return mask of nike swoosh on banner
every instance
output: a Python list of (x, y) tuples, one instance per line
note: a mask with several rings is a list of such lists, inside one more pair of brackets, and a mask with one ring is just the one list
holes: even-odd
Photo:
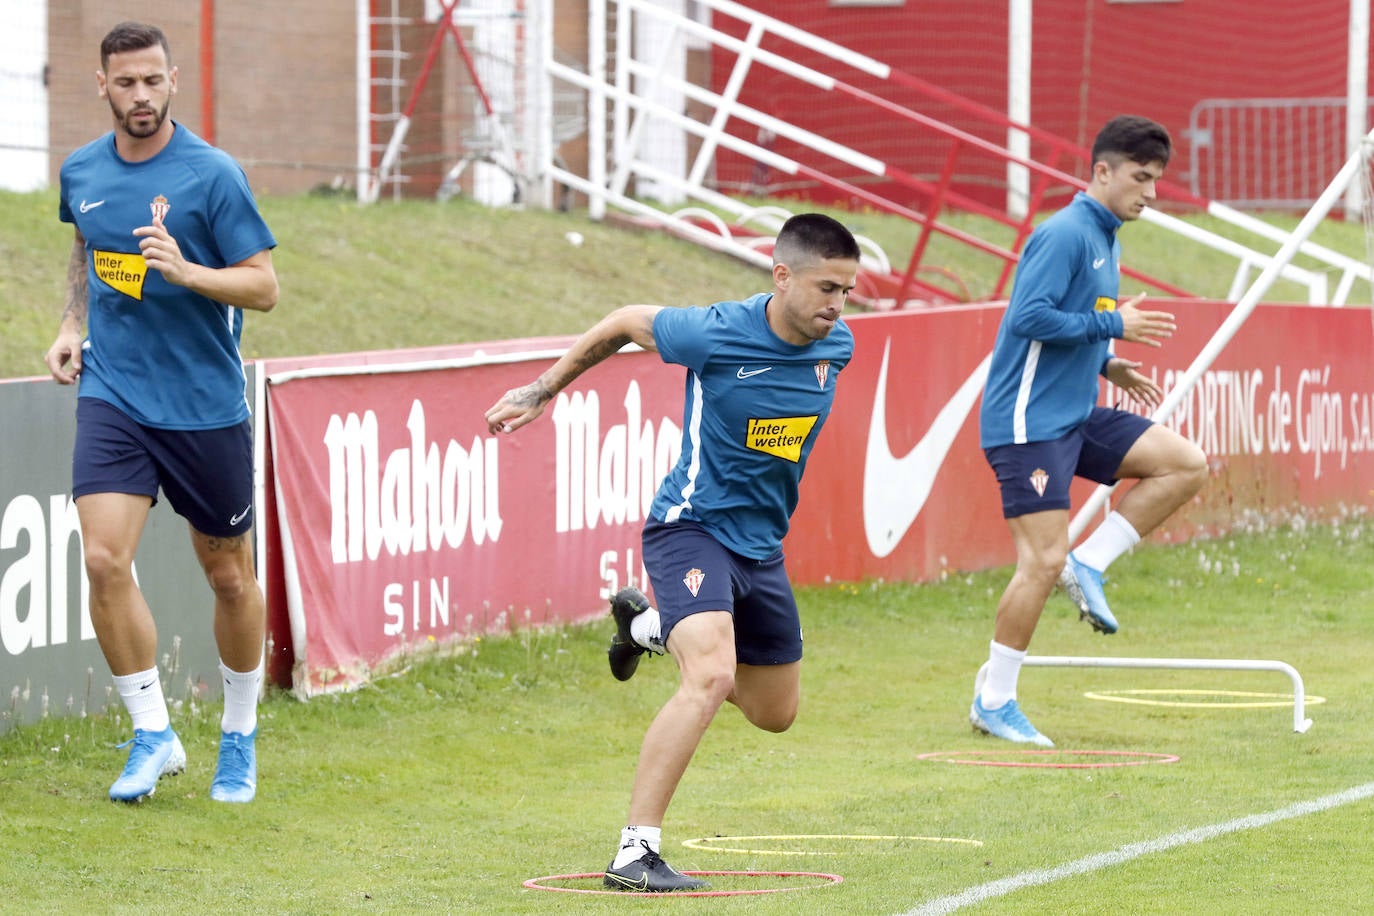
[(763, 373), (771, 370), (773, 367), (770, 366), (759, 369), (747, 371), (742, 367), (739, 368), (737, 372), (737, 378), (743, 380)]
[(885, 557), (893, 552), (914, 522), (927, 500), (942, 464), (980, 395), (987, 377), (991, 356), (990, 352), (938, 413), (926, 434), (908, 454), (899, 458), (892, 454), (887, 438), (886, 389), (891, 339), (886, 344), (877, 384), (864, 465), (863, 492), (864, 528), (870, 550), (875, 557)]

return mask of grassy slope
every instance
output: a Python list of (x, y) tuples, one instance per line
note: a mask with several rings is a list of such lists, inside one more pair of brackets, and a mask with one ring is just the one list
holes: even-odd
[[(770, 282), (765, 272), (656, 233), (625, 232), (588, 221), (584, 215), (491, 210), (459, 199), (441, 206), (426, 202), (390, 204), (364, 209), (343, 198), (303, 197), (263, 199), (261, 206), (280, 244), (273, 256), (282, 290), (278, 308), (268, 315), (247, 314), (242, 349), (248, 358), (359, 351), (579, 332), (616, 306), (630, 302), (701, 304), (761, 290)], [(57, 221), (55, 193), (19, 195), (0, 193), (0, 258), (16, 269), (0, 273), (0, 378), (46, 374), (41, 358), (57, 329), (72, 229)], [(584, 235), (585, 243), (576, 249), (563, 238), (572, 229)]]
[[(274, 255), (283, 293), (278, 309), (269, 315), (248, 315), (242, 347), (247, 358), (357, 351), (578, 332), (615, 306), (630, 302), (702, 304), (767, 288), (769, 278), (758, 269), (659, 234), (627, 232), (589, 221), (584, 214), (491, 210), (461, 199), (442, 205), (419, 201), (360, 208), (346, 197), (265, 198), (260, 204), (280, 244)], [(0, 273), (0, 378), (47, 374), (41, 360), (60, 318), (71, 229), (56, 219), (56, 192), (0, 195), (0, 259), (11, 268)], [(1123, 232), (1126, 262), (1207, 296), (1222, 297), (1230, 286), (1235, 263), (1142, 223)], [(976, 299), (990, 293), (1000, 264), (937, 236), (932, 240), (927, 265), (954, 273)], [(855, 231), (874, 238), (900, 266), (915, 241), (915, 226), (874, 213), (855, 213), (842, 216)], [(1328, 220), (1316, 238), (1356, 258), (1364, 252), (1361, 227)], [(978, 220), (952, 220), (1003, 245), (1009, 241), (1006, 231)], [(1300, 289), (1284, 282), (1275, 286), (1269, 300), (1304, 300)], [(574, 229), (586, 238), (576, 249), (563, 236)], [(1222, 232), (1218, 222), (1198, 216), (1195, 221)]]

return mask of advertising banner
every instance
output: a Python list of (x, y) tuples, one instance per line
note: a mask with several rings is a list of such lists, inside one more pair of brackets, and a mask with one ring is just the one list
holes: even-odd
[[(590, 371), (551, 403), (542, 418), (511, 436), (489, 436), (482, 412), (504, 392), (532, 380), (556, 358), (556, 348), (532, 355), (506, 352), (407, 367), (365, 366), (360, 375), (345, 367), (270, 374), (269, 394), (274, 490), (296, 689), (304, 694), (353, 686), (375, 667), (424, 644), (605, 613), (606, 599), (628, 581), (643, 585), (637, 539), (655, 487), (679, 450), (684, 371), (643, 352), (623, 352)], [(1014, 560), (995, 481), (978, 446), (977, 409), (1002, 306), (980, 305), (851, 317), (856, 356), (840, 377), (835, 408), (812, 454), (786, 549), (790, 572), (798, 584), (871, 579), (929, 580), (948, 570), (980, 569)], [(1209, 487), (1156, 537), (1167, 540), (1230, 528), (1250, 517), (1301, 511), (1321, 515), (1374, 505), (1374, 369), (1369, 311), (1262, 305), (1169, 422), (1208, 452), (1213, 477)], [(1170, 301), (1181, 330), (1160, 349), (1121, 343), (1118, 349), (1169, 390), (1229, 313), (1229, 303)], [(1093, 486), (1080, 483), (1072, 493), (1077, 506)]]
[[(82, 556), (80, 525), (71, 493), (71, 462), (75, 431), (76, 388), (58, 386), (48, 377), (0, 382), (0, 427), (5, 433), (4, 459), (0, 463), (0, 728), (45, 716), (85, 715), (122, 708), (92, 628), (88, 609), (89, 587)], [(213, 635), (213, 597), (192, 549), (186, 522), (160, 500), (150, 513), (135, 560), (135, 574), (158, 627), (158, 662), (168, 700), (174, 704), (219, 696), (218, 654)]]
[(639, 531), (657, 484), (678, 455), (683, 374), (647, 352), (617, 355), (593, 371), (588, 384), (559, 395), (540, 419), (511, 436), (490, 436), (483, 412), (509, 389), (526, 384), (551, 364), (557, 353), (469, 361), (457, 367), (354, 375), (273, 376), (268, 395), (279, 534), (297, 689), (307, 693), (356, 684), (373, 666), (418, 645), (605, 613), (609, 596), (629, 582), (641, 582)]
[[(999, 489), (978, 445), (978, 412), (986, 365), (1003, 309), (995, 305), (858, 317), (850, 321), (856, 337), (856, 356), (842, 378), (832, 417), (814, 451), (786, 547), (794, 578), (807, 582), (869, 579), (930, 580), (946, 570), (971, 570), (1014, 562), (1010, 536), (1002, 519)], [(1169, 520), (1156, 537), (1164, 541), (1186, 538), (1197, 531), (1222, 532), (1255, 517), (1305, 512), (1328, 517), (1351, 507), (1374, 507), (1374, 331), (1369, 310), (1260, 305), (1167, 423), (1208, 454), (1212, 480), (1196, 500)], [(1232, 310), (1228, 302), (1166, 300), (1142, 307), (1174, 311), (1179, 329), (1161, 348), (1117, 342), (1116, 353), (1134, 360), (1169, 392)], [(1080, 480), (1072, 491), (1075, 511), (1096, 486)], [(1120, 399), (1122, 393), (1103, 382), (1102, 402)]]

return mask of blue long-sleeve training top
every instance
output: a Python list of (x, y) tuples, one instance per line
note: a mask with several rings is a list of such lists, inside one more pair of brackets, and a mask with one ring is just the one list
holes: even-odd
[(1122, 334), (1123, 322), (1116, 310), (1119, 287), (1119, 243), (1115, 235), (1122, 222), (1105, 207), (1082, 191), (1067, 207), (1050, 217), (1031, 234), (1018, 268), (1010, 304), (999, 326), (980, 412), (980, 440), (982, 447), (1055, 440), (1087, 419), (1098, 399), (1098, 377), (1111, 355), (1110, 341)]

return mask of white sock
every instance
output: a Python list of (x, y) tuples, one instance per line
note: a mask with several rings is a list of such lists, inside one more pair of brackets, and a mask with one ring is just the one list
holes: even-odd
[(637, 644), (653, 652), (661, 654), (664, 650), (660, 635), (661, 629), (661, 620), (660, 615), (656, 608), (650, 607), (631, 619), (631, 636)]
[(1113, 511), (1083, 543), (1073, 551), (1074, 557), (1081, 563), (1100, 572), (1105, 571), (1111, 563), (1138, 543), (1142, 539), (1130, 523), (1118, 512)]
[(219, 666), (224, 682), (224, 709), (221, 722), (222, 732), (233, 732), (248, 735), (256, 728), (257, 713), (257, 703), (263, 676), (263, 668), (261, 664), (251, 672), (237, 672), (228, 668), (221, 660)]
[(114, 683), (130, 715), (134, 729), (161, 732), (168, 728), (170, 721), (157, 666), (146, 671), (124, 676), (113, 676)]
[(1017, 684), (1022, 663), (1027, 654), (1026, 650), (1016, 650), (992, 640), (990, 647), (987, 675), (980, 692), (980, 701), (984, 709), (991, 710), (999, 708), (1017, 697)]
[(619, 868), (642, 857), (645, 853), (644, 843), (647, 843), (649, 851), (659, 853), (661, 841), (661, 827), (632, 825), (624, 827), (621, 833), (620, 845), (612, 865), (613, 868)]

